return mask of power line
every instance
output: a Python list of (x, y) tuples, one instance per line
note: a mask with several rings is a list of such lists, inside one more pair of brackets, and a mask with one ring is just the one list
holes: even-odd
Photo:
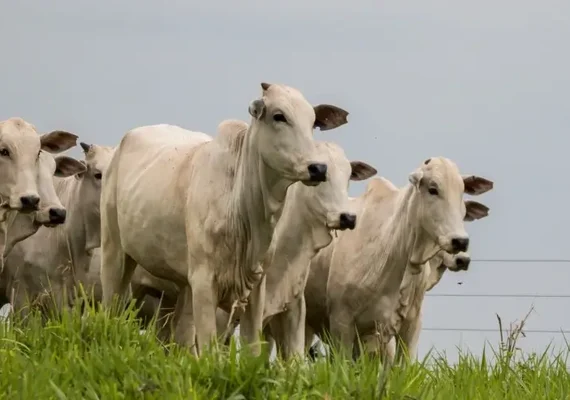
[[(442, 331), (465, 332), (486, 332), (491, 333), (500, 332), (500, 329), (496, 328), (491, 328), (487, 329), (483, 328), (454, 328), (432, 327), (422, 328), (422, 330), (427, 331)], [(529, 329), (523, 329), (522, 332), (525, 333), (533, 333), (556, 334), (570, 334), (570, 330), (551, 330)]]
[(506, 263), (570, 263), (570, 259), (471, 259), (471, 262), (485, 262)]
[(566, 298), (570, 298), (570, 295), (555, 294), (551, 295), (545, 294), (463, 294), (441, 293), (434, 293), (430, 294), (428, 293), (425, 297), (477, 297), (500, 298), (556, 298), (561, 299)]

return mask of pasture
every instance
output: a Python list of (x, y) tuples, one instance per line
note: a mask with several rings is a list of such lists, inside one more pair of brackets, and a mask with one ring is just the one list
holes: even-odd
[(89, 308), (82, 313), (77, 307), (42, 322), (40, 313), (32, 313), (24, 320), (13, 317), (0, 324), (0, 358), (3, 364), (0, 379), (0, 398), (39, 399), (214, 399), (414, 399), (566, 399), (570, 394), (570, 376), (566, 364), (568, 351), (555, 355), (545, 353), (522, 356), (516, 354), (516, 338), (509, 339), (506, 332), (503, 343), (489, 344), (481, 358), (462, 353), (457, 364), (449, 364), (443, 355), (435, 354), (406, 366), (395, 366), (386, 371), (376, 360), (365, 357), (352, 361), (318, 359), (313, 362), (293, 360), (287, 361), (275, 360), (267, 362), (265, 357), (253, 357), (233, 343), (228, 347), (204, 354), (199, 360), (177, 345), (159, 343), (152, 328), (142, 333), (132, 307), (117, 315)]

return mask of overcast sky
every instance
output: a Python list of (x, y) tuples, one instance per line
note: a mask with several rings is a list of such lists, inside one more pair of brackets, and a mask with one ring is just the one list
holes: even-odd
[[(381, 1), (291, 0), (285, 2), (223, 1), (214, 2), (129, 0), (88, 2), (83, 0), (23, 1), (2, 3), (0, 120), (20, 115), (44, 132), (62, 128), (78, 134), (82, 141), (115, 146), (126, 130), (146, 124), (169, 123), (213, 134), (219, 122), (227, 118), (248, 119), (247, 103), (259, 95), (261, 81), (286, 83), (301, 90), (312, 103), (328, 102), (349, 110), (349, 124), (335, 131), (318, 133), (316, 138), (340, 142), (350, 159), (366, 160), (397, 185), (406, 184), (408, 174), (428, 157), (442, 155), (456, 160), (462, 172), (482, 175), (495, 181), (495, 190), (478, 198), (492, 209), (489, 218), (469, 224), (472, 259), (570, 259), (567, 161), (570, 121), (570, 2), (515, 0), (465, 2), (436, 0)], [(424, 328), (496, 329), (496, 311), (508, 322), (521, 317), (535, 304), (528, 328), (545, 330), (570, 329), (570, 298), (554, 299), (510, 298), (430, 297), (424, 308)], [(432, 294), (569, 294), (570, 263), (474, 262), (467, 273), (448, 273)], [(479, 353), (485, 339), (497, 343), (498, 332), (423, 331), (420, 341), (420, 356), (433, 345), (454, 357), (459, 344)], [(526, 350), (543, 350), (551, 340), (562, 344), (562, 335), (530, 332), (522, 343)], [(361, 194), (364, 183), (351, 186), (351, 196)], [(81, 156), (76, 148), (71, 154)]]

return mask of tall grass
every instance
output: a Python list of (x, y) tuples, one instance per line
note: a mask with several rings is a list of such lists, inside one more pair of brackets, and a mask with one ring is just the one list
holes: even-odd
[(156, 340), (153, 327), (141, 334), (135, 311), (131, 308), (121, 313), (108, 313), (87, 306), (83, 311), (78, 307), (44, 319), (37, 311), (24, 318), (14, 316), (0, 325), (0, 398), (5, 399), (299, 399), (483, 399), (570, 399), (570, 380), (565, 353), (553, 357), (535, 354), (522, 358), (513, 357), (514, 348), (502, 345), (494, 353), (497, 362), (488, 362), (488, 348), (480, 359), (463, 353), (456, 364), (451, 365), (441, 356), (430, 356), (421, 361), (385, 370), (373, 359), (364, 357), (354, 362), (335, 357), (330, 360), (320, 359), (315, 362), (283, 361), (268, 362), (266, 355), (255, 357), (247, 353), (246, 347), (238, 350), (234, 342), (229, 348), (219, 349), (196, 359), (188, 351), (173, 344), (162, 344)]

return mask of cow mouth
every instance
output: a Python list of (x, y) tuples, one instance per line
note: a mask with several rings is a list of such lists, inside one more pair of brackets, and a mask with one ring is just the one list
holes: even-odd
[(300, 181), (305, 185), (308, 186), (313, 187), (318, 185), (322, 182), (321, 181), (305, 180)]

